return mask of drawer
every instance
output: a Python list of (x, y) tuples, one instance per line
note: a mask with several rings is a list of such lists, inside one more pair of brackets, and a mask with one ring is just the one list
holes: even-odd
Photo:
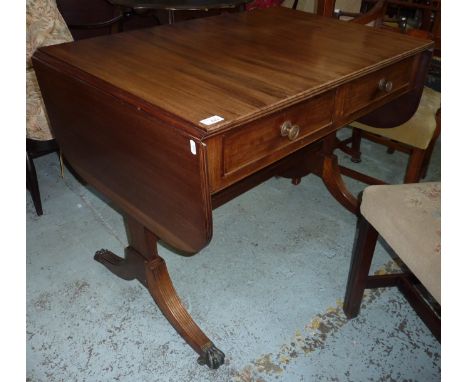
[(345, 86), (345, 93), (343, 105), (343, 114), (348, 115), (368, 106), (377, 101), (394, 94), (395, 93), (409, 88), (411, 82), (413, 66), (413, 58), (409, 58), (355, 80)]
[(318, 132), (332, 124), (332, 118), (334, 102), (334, 92), (328, 92), (279, 112), (248, 124), (225, 134), (222, 140), (223, 175), (227, 176), (241, 170), (246, 170), (251, 173), (281, 158), (313, 141)]

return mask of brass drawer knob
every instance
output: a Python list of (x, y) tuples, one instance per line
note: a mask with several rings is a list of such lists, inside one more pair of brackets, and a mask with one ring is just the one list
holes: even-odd
[(293, 141), (294, 140), (298, 137), (300, 132), (300, 127), (297, 125), (293, 125), (290, 121), (286, 121), (282, 124), (280, 132), (281, 131), (281, 136), (287, 136), (289, 140)]
[(383, 78), (379, 81), (378, 87), (380, 90), (388, 93), (392, 91), (393, 87), (393, 85), (392, 81), (387, 80)]

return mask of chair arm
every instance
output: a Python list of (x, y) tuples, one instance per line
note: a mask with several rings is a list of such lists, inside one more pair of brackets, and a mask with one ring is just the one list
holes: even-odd
[(340, 18), (342, 16), (357, 18), (363, 15), (363, 13), (358, 13), (343, 11), (339, 9), (335, 9), (334, 14), (334, 15), (336, 18)]
[(82, 24), (72, 24), (68, 25), (69, 29), (85, 30), (92, 29), (97, 29), (109, 27), (122, 20), (123, 19), (125, 15), (121, 12), (120, 14), (106, 21), (94, 23)]
[(380, 19), (381, 20), (384, 16), (386, 9), (386, 0), (379, 0), (372, 8), (371, 10), (352, 20), (350, 21), (352, 22), (360, 24), (364, 24), (364, 25), (376, 20)]

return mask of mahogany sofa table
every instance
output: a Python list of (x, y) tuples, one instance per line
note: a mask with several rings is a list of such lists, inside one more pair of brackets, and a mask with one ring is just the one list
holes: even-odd
[(387, 115), (379, 124), (388, 127), (410, 117), (418, 104), (428, 60), (431, 56), (432, 42), (279, 7), (266, 10), (228, 14), (41, 48), (34, 54), (33, 61), (53, 131), (66, 158), (80, 176), (124, 211), (129, 242), (124, 259), (106, 250), (97, 251), (95, 258), (124, 280), (137, 279), (146, 287), (170, 323), (200, 356), (199, 362), (217, 369), (224, 361), (224, 355), (199, 328), (183, 306), (173, 287), (163, 259), (157, 254), (157, 242), (161, 240), (180, 252), (195, 254), (208, 244), (212, 236), (212, 209), (274, 175), (282, 175), (297, 179), (311, 172), (321, 176), (333, 196), (351, 211), (357, 212), (357, 202), (344, 187), (332, 151), (337, 129), (362, 116)]

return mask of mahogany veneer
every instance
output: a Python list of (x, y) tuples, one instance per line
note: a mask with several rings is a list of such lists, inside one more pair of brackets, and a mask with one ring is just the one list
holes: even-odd
[[(331, 193), (349, 210), (357, 212), (357, 202), (345, 188), (332, 153), (335, 141), (334, 132), (345, 124), (373, 111), (372, 117), (389, 115), (388, 103), (395, 105), (409, 95), (414, 102), (395, 118), (395, 125), (409, 118), (417, 106), (422, 89), (421, 75), (431, 54), (432, 42), (279, 7), (251, 12), (224, 15), (41, 48), (34, 54), (33, 61), (53, 131), (66, 158), (82, 177), (116, 204), (126, 214), (131, 233), (125, 260), (103, 250), (95, 258), (125, 279), (137, 278), (147, 287), (158, 305), (175, 328), (200, 355), (200, 362), (215, 368), (223, 363), (224, 356), (194, 323), (176, 295), (163, 261), (157, 254), (156, 242), (162, 240), (178, 250), (191, 254), (198, 252), (209, 243), (212, 235), (212, 209), (277, 173), (296, 179), (311, 172), (321, 176)], [(217, 123), (205, 124), (201, 121), (213, 116), (223, 117)]]

